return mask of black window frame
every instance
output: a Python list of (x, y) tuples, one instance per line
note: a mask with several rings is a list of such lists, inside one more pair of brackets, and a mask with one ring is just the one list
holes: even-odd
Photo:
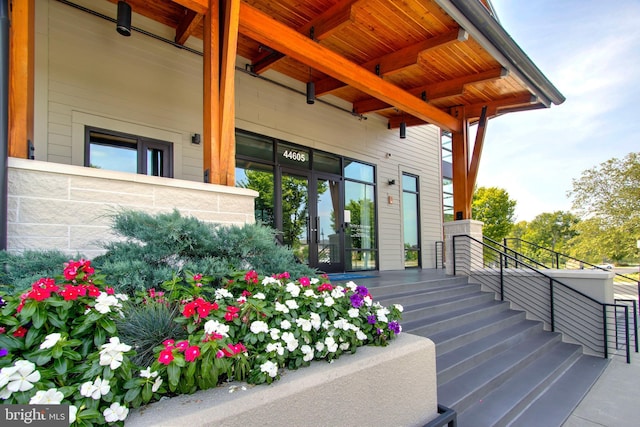
[(161, 171), (161, 175), (150, 175), (170, 178), (174, 177), (173, 143), (168, 141), (159, 140), (138, 135), (115, 131), (107, 129), (89, 126), (85, 126), (85, 143), (84, 164), (87, 168), (91, 166), (90, 149), (92, 142), (91, 133), (96, 133), (119, 138), (131, 140), (131, 144), (116, 141), (98, 142), (98, 144), (116, 147), (125, 147), (135, 145), (137, 152), (137, 174), (148, 175), (149, 166), (147, 163), (147, 150), (151, 149), (155, 150), (159, 150), (163, 152), (163, 163), (160, 167)]
[[(405, 269), (418, 268), (422, 268), (422, 253), (421, 218), (420, 211), (421, 213), (420, 194), (420, 178), (418, 175), (402, 171), (401, 187), (403, 199), (405, 194), (413, 194), (416, 199), (416, 215), (417, 249), (407, 248), (403, 245), (403, 250)], [(407, 252), (417, 252), (417, 265), (406, 267)], [(404, 186), (404, 176), (410, 177), (415, 179), (415, 190), (407, 190)], [(405, 219), (404, 216), (404, 202), (403, 204), (402, 214), (403, 228)], [(404, 235), (403, 237), (403, 242), (404, 244)]]

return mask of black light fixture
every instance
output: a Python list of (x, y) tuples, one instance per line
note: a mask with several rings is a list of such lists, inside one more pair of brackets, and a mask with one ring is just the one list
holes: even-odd
[(191, 136), (192, 143), (197, 145), (201, 143), (201, 135), (198, 133), (196, 133)]
[(407, 125), (404, 119), (404, 117), (401, 123), (400, 122), (399, 135), (400, 139), (405, 139), (406, 137), (406, 131)]
[(118, 33), (122, 35), (127, 37), (131, 35), (131, 24), (132, 14), (131, 7), (126, 1), (120, 0), (117, 7), (117, 24), (116, 29)]
[(313, 81), (309, 81), (306, 85), (306, 100), (307, 104), (314, 104), (315, 100), (315, 84)]

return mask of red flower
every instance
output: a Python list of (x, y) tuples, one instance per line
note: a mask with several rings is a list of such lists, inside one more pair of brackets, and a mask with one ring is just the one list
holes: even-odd
[(0, 334), (4, 334), (6, 332), (6, 328), (3, 326), (1, 326), (0, 329)]
[(13, 334), (14, 337), (23, 337), (26, 335), (27, 331), (26, 327), (20, 326), (18, 328)]
[(318, 292), (328, 291), (332, 291), (333, 288), (331, 284), (327, 283), (324, 283), (318, 287)]
[(290, 274), (288, 272), (284, 272), (280, 274), (279, 274), (277, 278), (280, 279), (288, 279), (290, 278)]
[(97, 286), (96, 288), (96, 286), (92, 284), (85, 287), (89, 296), (93, 297), (97, 297), (99, 296), (101, 292)]
[(163, 341), (163, 345), (164, 345), (166, 349), (169, 349), (173, 347), (175, 343), (175, 341), (171, 339), (166, 339), (168, 340)]
[[(236, 344), (228, 344), (227, 348), (224, 348), (220, 350), (224, 355), (228, 357), (232, 357), (237, 354), (243, 353), (247, 351), (246, 347), (241, 343), (240, 342)], [(221, 356), (215, 355), (219, 358), (223, 356)]]
[(258, 275), (256, 271), (255, 270), (251, 270), (246, 273), (244, 278), (245, 282), (250, 283), (257, 284), (258, 282)]
[(193, 276), (193, 280), (196, 282), (199, 282), (202, 278), (202, 274), (198, 273)]
[(185, 340), (178, 342), (175, 347), (176, 348), (181, 352), (185, 351), (189, 346), (189, 342)]
[(190, 302), (185, 305), (182, 312), (183, 316), (187, 317), (187, 318), (192, 316), (195, 312), (196, 304), (195, 302)]
[(165, 349), (160, 352), (158, 359), (158, 362), (163, 364), (168, 365), (173, 361), (174, 357), (171, 349)]
[(89, 260), (80, 259), (79, 261), (70, 260), (68, 263), (65, 263), (65, 267), (63, 272), (65, 279), (71, 281), (75, 280), (80, 273), (84, 271), (84, 277), (94, 274), (94, 268), (91, 267), (91, 261)]
[(242, 296), (247, 297), (252, 295), (252, 293), (247, 290), (245, 290), (242, 292)]
[(33, 299), (37, 301), (42, 301), (50, 297), (51, 296), (51, 292), (46, 289), (35, 287), (28, 293), (27, 297)]
[(65, 285), (65, 286), (64, 290), (60, 291), (59, 293), (62, 297), (63, 295), (64, 300), (76, 300), (79, 296), (79, 292), (77, 288), (79, 288), (77, 286), (69, 285)]
[(224, 317), (227, 321), (231, 321), (234, 319), (239, 317), (239, 314), (240, 308), (233, 306), (227, 306), (226, 312)]
[(196, 345), (189, 347), (185, 350), (185, 360), (188, 362), (193, 362), (200, 354), (200, 348)]
[(114, 288), (110, 287), (106, 286), (108, 287), (105, 287), (105, 291), (108, 295), (112, 295), (116, 293), (115, 292)]

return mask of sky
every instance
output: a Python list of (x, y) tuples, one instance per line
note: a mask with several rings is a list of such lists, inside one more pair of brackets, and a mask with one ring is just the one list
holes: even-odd
[(640, 41), (640, 0), (616, 0), (609, 2), (598, 0), (491, 0), (501, 24), (567, 100), (560, 105), (545, 109), (507, 114), (488, 121), (477, 182), (478, 186), (503, 188), (516, 203), (516, 221), (531, 221), (539, 213), (571, 210), (571, 200), (567, 194), (572, 188), (572, 181), (581, 177), (583, 171), (591, 169), (612, 158), (621, 158), (633, 151), (640, 151)]

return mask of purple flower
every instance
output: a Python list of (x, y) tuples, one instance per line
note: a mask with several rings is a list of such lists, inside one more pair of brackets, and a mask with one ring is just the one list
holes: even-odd
[(368, 317), (367, 315), (367, 320), (368, 324), (375, 325), (376, 321), (376, 316), (374, 315), (369, 315)]
[(3, 307), (6, 303), (0, 295), (0, 307)]
[(377, 334), (380, 335), (383, 333), (383, 330), (379, 328), (377, 328)]
[(401, 330), (401, 328), (400, 324), (396, 321), (392, 321), (388, 323), (388, 328), (396, 334), (399, 334)]
[(355, 292), (361, 296), (362, 297), (364, 297), (368, 295), (369, 293), (368, 289), (364, 286), (359, 286), (361, 285), (357, 286), (356, 287)]
[(359, 308), (363, 305), (364, 301), (363, 297), (358, 293), (355, 293), (351, 295), (350, 298), (351, 303), (354, 308)]
[(4, 357), (7, 356), (8, 352), (8, 349), (4, 348), (0, 348), (0, 357)]

